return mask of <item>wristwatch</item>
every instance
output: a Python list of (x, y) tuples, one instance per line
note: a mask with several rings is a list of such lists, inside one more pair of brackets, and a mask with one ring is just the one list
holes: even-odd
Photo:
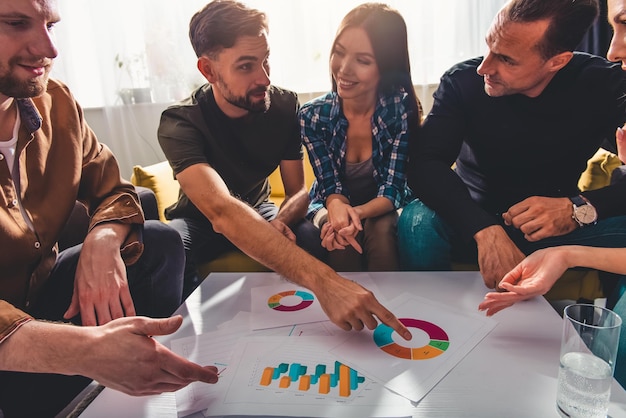
[(597, 212), (594, 206), (590, 204), (584, 197), (580, 196), (569, 197), (573, 205), (573, 211), (572, 218), (577, 222), (580, 227), (583, 227), (596, 224), (597, 218)]

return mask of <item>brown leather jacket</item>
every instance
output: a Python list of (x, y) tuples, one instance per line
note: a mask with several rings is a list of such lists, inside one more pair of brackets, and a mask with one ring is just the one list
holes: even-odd
[[(82, 110), (65, 85), (50, 79), (46, 93), (39, 98), (17, 100), (21, 121), (15, 156), (20, 165), (20, 200), (16, 199), (16, 187), (2, 155), (0, 153), (0, 343), (21, 324), (29, 319), (28, 310), (46, 281), (56, 260), (59, 234), (67, 221), (77, 200), (85, 204), (91, 216), (90, 229), (102, 222), (112, 221), (142, 225), (144, 217), (133, 185), (121, 178), (118, 165), (111, 151), (99, 142), (84, 120)], [(122, 256), (127, 264), (132, 264), (141, 254), (143, 247), (134, 227), (122, 249)], [(25, 222), (19, 207), (19, 200), (32, 220), (34, 231)]]

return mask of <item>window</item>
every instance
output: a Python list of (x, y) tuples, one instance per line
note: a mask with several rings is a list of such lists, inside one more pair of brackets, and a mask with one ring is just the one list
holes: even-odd
[[(99, 107), (121, 104), (130, 88), (148, 88), (153, 102), (168, 102), (183, 98), (195, 87), (205, 82), (196, 68), (196, 59), (188, 38), (188, 24), (192, 14), (206, 4), (206, 0), (106, 0), (58, 0), (62, 19), (55, 29), (60, 53), (52, 75), (68, 84), (83, 107)], [(364, 1), (352, 0), (247, 0), (242, 1), (267, 13), (270, 27), (271, 75), (273, 83), (302, 93), (324, 92), (330, 89), (328, 62), (330, 46), (340, 21), (349, 10)], [(388, 0), (387, 4), (399, 10), (407, 21), (413, 80), (416, 85), (428, 86), (436, 83), (443, 72), (456, 62), (482, 54), (485, 48), (484, 37), (491, 20), (505, 1), (499, 0)]]

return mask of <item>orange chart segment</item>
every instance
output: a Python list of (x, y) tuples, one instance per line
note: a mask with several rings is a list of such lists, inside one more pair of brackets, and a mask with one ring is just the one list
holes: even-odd
[(412, 356), (410, 357), (414, 360), (420, 360), (433, 358), (443, 353), (443, 350), (440, 350), (429, 345), (423, 347), (417, 348), (413, 348), (411, 351)]
[(431, 339), (429, 343), (423, 347), (413, 348), (405, 347), (393, 341), (392, 335), (393, 329), (381, 323), (375, 330), (373, 336), (375, 342), (379, 348), (389, 354), (399, 358), (410, 360), (424, 360), (433, 358), (439, 356), (448, 349), (450, 343), (447, 335), (444, 330), (432, 323), (415, 319), (407, 318), (399, 318), (400, 322), (406, 326), (420, 329), (426, 332)]
[(387, 353), (399, 358), (407, 359), (411, 359), (412, 357), (410, 348), (401, 346), (395, 343), (394, 343), (379, 347)]

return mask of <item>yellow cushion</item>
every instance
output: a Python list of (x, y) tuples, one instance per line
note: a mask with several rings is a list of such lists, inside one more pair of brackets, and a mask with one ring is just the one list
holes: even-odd
[[(284, 187), (280, 173), (280, 169), (278, 166), (271, 174), (269, 178), (271, 189), (270, 200), (278, 206), (281, 205), (285, 197), (285, 192)], [(309, 190), (315, 179), (315, 176), (310, 162), (305, 151), (304, 163), (305, 187)]]
[(583, 298), (589, 300), (606, 297), (603, 293), (598, 271), (594, 270), (586, 271), (568, 269), (548, 292), (544, 295), (547, 300), (577, 300)]
[(207, 263), (198, 266), (198, 273), (200, 277), (205, 277), (212, 272), (248, 272), (271, 271), (271, 270), (259, 263), (242, 252), (237, 250), (234, 250), (221, 255), (217, 258)]
[(150, 189), (155, 193), (158, 207), (160, 221), (167, 222), (164, 215), (164, 210), (177, 201), (179, 192), (179, 183), (174, 179), (172, 170), (167, 161), (158, 163), (144, 167), (137, 165), (133, 167), (133, 173), (131, 177), (131, 181), (134, 185), (146, 187)]
[(600, 148), (592, 158), (588, 161), (586, 170), (582, 174), (577, 185), (581, 191), (593, 190), (601, 188), (609, 185), (612, 171), (617, 167), (623, 165), (616, 155), (604, 149)]

